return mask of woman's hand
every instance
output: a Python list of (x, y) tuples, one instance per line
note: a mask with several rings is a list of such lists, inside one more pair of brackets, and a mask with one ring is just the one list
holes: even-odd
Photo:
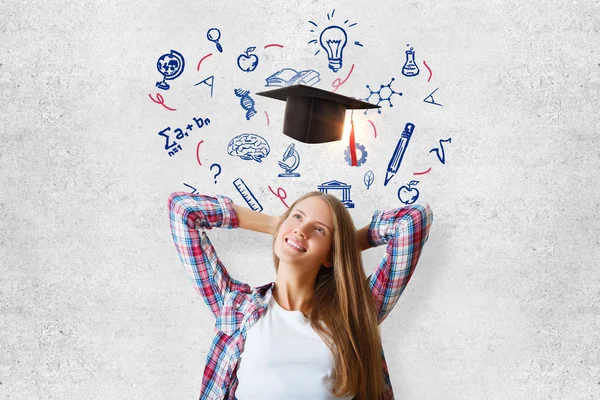
[(247, 207), (236, 204), (231, 205), (239, 218), (239, 227), (245, 229), (269, 234), (273, 234), (276, 226), (275, 223), (278, 222), (277, 218), (261, 212), (255, 211)]
[(276, 215), (271, 217), (272, 222), (271, 223), (271, 232), (274, 236), (278, 223), (279, 225), (279, 222), (282, 218), (282, 216), (278, 216)]
[(363, 227), (357, 230), (356, 231), (356, 243), (359, 250), (359, 252), (361, 252), (370, 248), (371, 248), (371, 246), (368, 237), (369, 233), (369, 224), (368, 224)]

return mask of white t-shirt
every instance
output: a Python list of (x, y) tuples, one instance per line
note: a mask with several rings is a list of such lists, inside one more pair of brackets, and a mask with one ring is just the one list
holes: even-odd
[(248, 329), (243, 351), (239, 360), (237, 373), (238, 383), (235, 396), (238, 400), (271, 399), (292, 400), (296, 399), (327, 400), (351, 399), (355, 396), (345, 397), (335, 397), (331, 395), (331, 380), (334, 363), (333, 355), (321, 337), (313, 330), (308, 319), (299, 311), (288, 311), (281, 307), (272, 296), (267, 310), (263, 316)]

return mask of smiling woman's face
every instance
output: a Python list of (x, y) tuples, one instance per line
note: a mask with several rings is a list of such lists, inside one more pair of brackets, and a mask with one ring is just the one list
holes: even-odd
[[(326, 201), (316, 196), (311, 196), (297, 203), (286, 220), (282, 223), (275, 241), (274, 250), (280, 261), (301, 267), (311, 267), (320, 266), (323, 262), (329, 267), (328, 257), (331, 250), (333, 235), (333, 217), (330, 207)], [(300, 250), (294, 249), (294, 244), (305, 248)]]

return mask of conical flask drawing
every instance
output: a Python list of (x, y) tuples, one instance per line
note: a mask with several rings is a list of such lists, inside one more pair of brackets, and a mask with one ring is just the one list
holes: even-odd
[(402, 69), (402, 73), (403, 75), (408, 77), (417, 76), (419, 73), (419, 69), (415, 61), (415, 52), (413, 51), (413, 47), (412, 47), (404, 53), (406, 53), (406, 60), (404, 65)]

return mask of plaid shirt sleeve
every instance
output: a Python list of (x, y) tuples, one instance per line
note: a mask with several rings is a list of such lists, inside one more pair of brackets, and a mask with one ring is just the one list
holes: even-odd
[(429, 230), (433, 220), (433, 215), (429, 204), (423, 203), (384, 211), (376, 210), (373, 215), (369, 228), (369, 243), (374, 247), (387, 243), (386, 253), (374, 273), (369, 276), (369, 284), (377, 306), (379, 325), (385, 320), (398, 301), (414, 271), (424, 246), (429, 237)]
[(171, 232), (177, 252), (184, 266), (187, 276), (193, 284), (196, 291), (203, 299), (216, 318), (220, 314), (225, 294), (230, 291), (249, 289), (248, 285), (230, 277), (228, 271), (219, 259), (204, 229), (221, 228), (230, 229), (239, 228), (239, 219), (232, 206), (233, 202), (230, 198), (222, 195), (211, 196), (181, 192), (173, 192), (168, 199)]

